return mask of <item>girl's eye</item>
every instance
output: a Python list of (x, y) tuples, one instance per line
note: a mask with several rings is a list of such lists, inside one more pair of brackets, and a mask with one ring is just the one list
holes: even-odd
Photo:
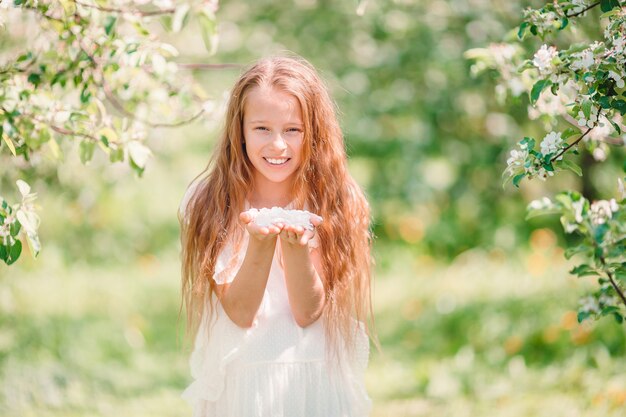
[(301, 130), (297, 128), (291, 128), (286, 131), (290, 132), (301, 132)]
[(265, 131), (269, 130), (265, 127), (258, 127), (256, 128), (254, 129), (256, 130), (260, 130)]

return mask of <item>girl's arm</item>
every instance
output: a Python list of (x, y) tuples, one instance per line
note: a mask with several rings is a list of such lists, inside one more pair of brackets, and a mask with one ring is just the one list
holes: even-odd
[[(325, 303), (325, 292), (323, 282), (319, 272), (321, 268), (321, 260), (318, 249), (309, 253), (308, 242), (314, 234), (300, 227), (284, 226), (280, 236), (285, 272), (287, 290), (292, 311), (297, 324), (301, 327), (305, 327), (316, 321), (322, 313)], [(314, 226), (318, 226), (319, 222), (314, 222)]]
[(275, 248), (278, 233), (280, 233), (280, 229), (274, 226), (266, 227), (260, 227), (254, 224), (245, 212), (241, 217), (250, 235), (247, 251), (241, 267), (231, 283), (217, 286), (217, 295), (226, 313), (233, 322), (240, 327), (247, 328), (252, 326), (257, 312), (262, 301), (270, 270)]

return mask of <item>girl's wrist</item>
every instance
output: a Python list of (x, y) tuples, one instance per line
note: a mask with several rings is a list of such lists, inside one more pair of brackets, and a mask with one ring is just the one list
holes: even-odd
[(258, 238), (254, 236), (250, 236), (252, 237), (249, 244), (255, 246), (260, 249), (265, 249), (274, 248), (276, 244), (277, 238), (277, 236), (263, 236), (262, 238)]
[(308, 252), (308, 244), (301, 245), (301, 244), (297, 242), (293, 243), (288, 241), (285, 239), (281, 239), (281, 246), (289, 251), (296, 251)]

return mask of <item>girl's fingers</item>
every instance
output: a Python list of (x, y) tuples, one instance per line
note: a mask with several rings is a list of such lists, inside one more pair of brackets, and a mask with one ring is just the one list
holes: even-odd
[(315, 227), (319, 226), (322, 222), (324, 220), (320, 216), (313, 214), (312, 216), (311, 214), (310, 220), (311, 224)]
[(240, 213), (240, 220), (244, 222), (244, 224), (246, 224), (250, 223), (252, 219), (252, 215), (246, 211)]

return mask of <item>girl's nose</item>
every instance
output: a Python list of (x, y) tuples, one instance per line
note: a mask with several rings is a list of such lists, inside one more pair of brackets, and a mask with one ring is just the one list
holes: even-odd
[(281, 134), (277, 133), (274, 137), (271, 142), (271, 144), (274, 148), (282, 150), (287, 148), (287, 144)]

